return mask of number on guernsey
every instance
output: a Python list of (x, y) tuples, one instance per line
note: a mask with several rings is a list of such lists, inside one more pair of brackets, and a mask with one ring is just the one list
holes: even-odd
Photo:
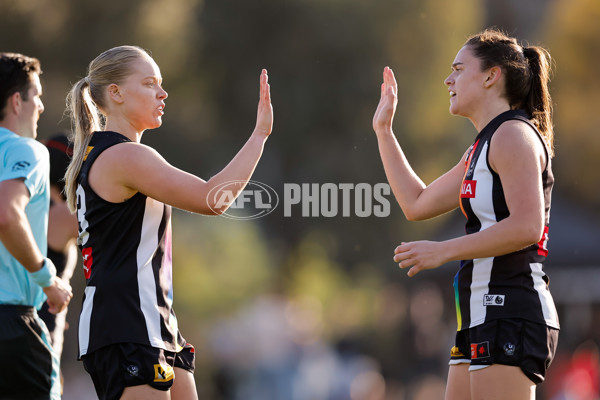
[(77, 199), (77, 215), (79, 227), (78, 245), (83, 246), (87, 243), (89, 237), (89, 233), (87, 231), (89, 225), (87, 220), (85, 218), (86, 208), (85, 193), (83, 187), (79, 184), (76, 191)]

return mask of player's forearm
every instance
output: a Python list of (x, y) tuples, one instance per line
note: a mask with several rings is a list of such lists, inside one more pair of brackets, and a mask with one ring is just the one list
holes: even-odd
[(383, 163), (386, 176), (397, 201), (406, 216), (410, 220), (415, 219), (415, 206), (420, 195), (426, 187), (422, 180), (416, 175), (405, 156), (391, 129), (389, 132), (377, 132), (378, 143), (380, 155)]
[(517, 251), (527, 247), (540, 241), (542, 233), (536, 228), (536, 224), (533, 222), (529, 224), (514, 217), (509, 217), (479, 232), (448, 240), (443, 242), (447, 261), (452, 261), (494, 257), (499, 256)]
[[(227, 189), (232, 191), (233, 199), (237, 198), (246, 186), (252, 175), (262, 155), (264, 147), (267, 137), (255, 131), (236, 155), (223, 170), (214, 176), (207, 182), (209, 191), (227, 182), (237, 182), (234, 184), (228, 185)], [(230, 204), (225, 207), (220, 207), (217, 211), (223, 213)], [(209, 204), (211, 209), (215, 210), (215, 204)]]
[(43, 266), (44, 258), (36, 243), (26, 216), (23, 211), (15, 209), (11, 207), (6, 207), (0, 214), (0, 240), (12, 256), (30, 272), (38, 271)]

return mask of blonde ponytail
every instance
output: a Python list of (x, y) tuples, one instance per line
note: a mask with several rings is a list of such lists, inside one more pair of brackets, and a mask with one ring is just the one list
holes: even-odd
[(73, 128), (73, 140), (74, 144), (73, 157), (65, 175), (65, 190), (68, 206), (72, 213), (77, 210), (77, 181), (93, 132), (104, 129), (105, 94), (107, 87), (111, 84), (121, 84), (131, 72), (132, 63), (144, 57), (151, 58), (145, 50), (135, 46), (120, 46), (108, 50), (99, 55), (89, 64), (87, 76), (76, 83), (68, 94), (66, 104)]
[(67, 97), (67, 110), (70, 114), (74, 132), (73, 137), (73, 156), (65, 174), (65, 189), (68, 206), (71, 212), (75, 212), (77, 208), (77, 200), (76, 195), (77, 183), (77, 179), (86, 154), (87, 149), (94, 131), (98, 131), (103, 128), (99, 111), (97, 107), (91, 98), (88, 78), (86, 77), (77, 82), (70, 91)]

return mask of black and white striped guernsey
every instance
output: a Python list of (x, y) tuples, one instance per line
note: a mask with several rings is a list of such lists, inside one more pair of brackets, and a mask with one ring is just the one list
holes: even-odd
[[(554, 303), (548, 288), (548, 278), (542, 268), (547, 255), (548, 228), (552, 186), (554, 182), (551, 166), (551, 159), (545, 145), (547, 164), (541, 178), (543, 186), (545, 205), (545, 230), (540, 242), (521, 250), (501, 256), (461, 261), (461, 266), (454, 280), (454, 285), (458, 326), (458, 330), (467, 329), (491, 320), (502, 318), (520, 318), (544, 324), (553, 328), (560, 328)], [(499, 175), (489, 165), (489, 150), (492, 137), (502, 123), (509, 120), (520, 120), (529, 125), (538, 135), (543, 142), (541, 135), (522, 110), (510, 110), (497, 116), (479, 133), (469, 151), (465, 167), (465, 175), (462, 183), (460, 197), (460, 206), (467, 219), (466, 234), (472, 234), (485, 229), (510, 216)]]
[(107, 345), (117, 343), (136, 343), (178, 352), (185, 342), (179, 333), (176, 319), (172, 306), (171, 207), (148, 197), (139, 192), (122, 203), (113, 203), (100, 198), (89, 185), (88, 173), (96, 158), (107, 148), (131, 140), (115, 132), (94, 132), (77, 181), (77, 214), (79, 226), (78, 244), (82, 252), (86, 285), (79, 322), (79, 357)]

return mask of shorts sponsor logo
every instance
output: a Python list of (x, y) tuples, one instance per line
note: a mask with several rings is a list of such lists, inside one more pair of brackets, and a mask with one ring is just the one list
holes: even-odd
[(173, 368), (169, 366), (163, 367), (162, 365), (158, 364), (154, 364), (154, 368), (155, 374), (154, 382), (167, 382), (173, 379), (174, 375)]
[(475, 198), (476, 194), (476, 187), (477, 181), (473, 180), (464, 180), (461, 187), (461, 198)]
[(137, 377), (139, 374), (139, 370), (138, 366), (134, 365), (129, 365), (128, 367), (127, 365), (127, 370), (130, 375), (133, 376)]
[(483, 300), (483, 305), (486, 306), (504, 306), (505, 300), (505, 295), (497, 295), (485, 294)]
[(29, 162), (25, 161), (18, 161), (13, 164), (11, 169), (12, 169), (13, 172), (27, 169), (31, 164)]
[(504, 344), (503, 349), (506, 356), (513, 356), (515, 353), (515, 345), (509, 342), (508, 342)]
[(450, 353), (451, 357), (456, 358), (463, 358), (465, 357), (463, 353), (461, 352), (457, 346), (453, 346)]
[(487, 342), (477, 343), (472, 343), (471, 346), (471, 359), (478, 359), (487, 358), (490, 356), (489, 351), (489, 342), (485, 341)]

